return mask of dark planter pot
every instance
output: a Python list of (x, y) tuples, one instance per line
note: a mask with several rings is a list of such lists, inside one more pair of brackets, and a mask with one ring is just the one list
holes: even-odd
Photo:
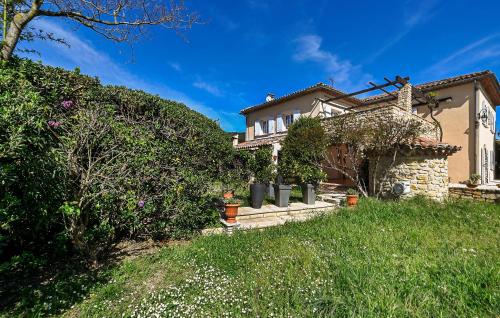
[(274, 184), (273, 182), (269, 182), (269, 183), (267, 187), (266, 195), (270, 197), (268, 198), (275, 199), (274, 188)]
[(315, 187), (311, 184), (301, 184), (302, 194), (303, 199), (303, 203), (310, 205), (314, 205), (315, 203)]
[(260, 209), (262, 206), (266, 191), (266, 185), (261, 183), (255, 183), (250, 185), (251, 199), (252, 203), (252, 208), (256, 209)]
[(465, 185), (469, 188), (477, 188), (478, 186), (478, 184), (468, 183)]
[(293, 186), (289, 185), (280, 184), (278, 185), (274, 185), (275, 199), (275, 205), (279, 207), (288, 207), (288, 204), (292, 187)]

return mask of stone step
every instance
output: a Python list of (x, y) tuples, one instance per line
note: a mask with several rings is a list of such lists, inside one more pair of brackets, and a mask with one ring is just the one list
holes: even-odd
[(272, 205), (267, 205), (263, 206), (259, 209), (254, 209), (250, 207), (240, 207), (236, 219), (239, 221), (244, 220), (269, 218), (280, 217), (284, 217), (288, 215), (292, 215), (310, 213), (322, 212), (336, 208), (338, 204), (322, 201), (316, 201), (315, 205), (309, 205), (299, 202), (295, 203), (291, 203), (288, 207), (279, 207)]
[(341, 205), (342, 201), (345, 201), (346, 197), (346, 195), (341, 193), (324, 193), (326, 194), (322, 194), (318, 195), (318, 198), (323, 201), (326, 202), (331, 203), (336, 205), (337, 207)]

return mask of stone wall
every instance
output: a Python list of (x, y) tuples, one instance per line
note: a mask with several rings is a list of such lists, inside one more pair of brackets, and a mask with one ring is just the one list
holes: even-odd
[(449, 187), (449, 197), (452, 198), (470, 199), (473, 200), (489, 202), (500, 203), (500, 189), (495, 186), (480, 186), (476, 188), (469, 188), (465, 185), (461, 184), (451, 184)]
[(333, 122), (340, 120), (346, 116), (355, 116), (355, 120), (351, 121), (354, 125), (358, 121), (373, 121), (386, 120), (392, 118), (401, 118), (406, 120), (410, 119), (421, 123), (422, 130), (422, 135), (433, 139), (437, 139), (439, 133), (437, 128), (434, 123), (432, 123), (423, 118), (405, 110), (395, 105), (389, 105), (377, 106), (379, 105), (367, 108), (359, 107), (361, 108), (352, 112), (323, 119), (323, 123), (326, 130), (328, 130), (329, 125)]
[[(386, 157), (381, 159), (377, 169), (377, 174), (375, 175), (374, 161), (371, 159), (369, 168), (371, 177), (376, 177), (381, 184), (382, 188), (382, 196), (388, 198), (392, 198), (396, 197), (392, 193), (392, 187), (395, 182), (409, 182), (410, 186), (410, 193), (404, 195), (405, 198), (417, 195), (422, 195), (440, 201), (448, 196), (448, 167), (447, 156), (436, 154), (414, 154), (410, 156), (399, 154), (394, 164), (392, 164), (392, 158)], [(382, 171), (388, 171), (385, 180), (381, 180)], [(372, 193), (374, 192), (373, 185), (371, 181)]]

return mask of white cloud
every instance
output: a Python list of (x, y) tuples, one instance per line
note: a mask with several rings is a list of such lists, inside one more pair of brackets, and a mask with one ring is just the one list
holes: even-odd
[(500, 33), (494, 33), (496, 34), (489, 35), (471, 43), (459, 49), (445, 58), (432, 65), (423, 71), (422, 75), (426, 76), (437, 77), (450, 74), (457, 71), (461, 71), (467, 68), (473, 67), (480, 62), (483, 64), (490, 62), (497, 63), (500, 56)]
[(69, 69), (77, 67), (81, 69), (82, 73), (99, 77), (102, 82), (106, 84), (121, 85), (159, 95), (164, 98), (181, 102), (215, 120), (219, 121), (222, 128), (226, 130), (233, 131), (237, 130), (244, 125), (242, 116), (237, 120), (235, 114), (228, 116), (228, 113), (217, 110), (198, 101), (193, 99), (184, 93), (165, 85), (150, 82), (130, 72), (116, 62), (107, 54), (96, 48), (90, 41), (84, 40), (78, 36), (76, 32), (72, 32), (65, 29), (58, 24), (45, 20), (37, 20), (35, 26), (63, 38), (70, 44), (69, 48), (53, 42), (38, 43), (44, 62), (51, 65), (64, 67)]
[(215, 96), (220, 97), (223, 95), (222, 91), (216, 85), (212, 84), (200, 79), (197, 79), (193, 84), (193, 86), (206, 91), (211, 94)]
[(414, 1), (408, 1), (405, 5), (406, 11), (404, 15), (405, 19), (405, 26), (411, 28), (423, 23), (429, 20), (434, 15), (433, 13), (435, 9), (438, 2), (437, 0), (420, 0), (416, 2)]
[(294, 61), (303, 62), (309, 61), (317, 63), (325, 67), (325, 71), (333, 80), (333, 86), (347, 90), (354, 90), (364, 86), (372, 77), (371, 75), (363, 72), (360, 66), (354, 65), (348, 60), (342, 59), (337, 55), (321, 48), (322, 42), (322, 38), (314, 34), (301, 36), (293, 41), (297, 44), (296, 52), (293, 56)]
[(178, 72), (181, 72), (182, 70), (182, 68), (180, 64), (176, 62), (169, 62), (168, 65), (173, 69)]
[(409, 0), (405, 5), (406, 10), (403, 14), (404, 20), (402, 27), (398, 33), (397, 33), (365, 60), (365, 63), (371, 63), (409, 34), (414, 28), (424, 23), (434, 16), (434, 11), (437, 4), (437, 0)]

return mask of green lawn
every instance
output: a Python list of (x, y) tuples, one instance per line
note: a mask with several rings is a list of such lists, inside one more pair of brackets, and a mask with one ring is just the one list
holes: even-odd
[[(163, 248), (149, 255), (127, 260), (101, 271), (90, 281), (78, 276), (65, 275), (47, 284), (53, 288), (38, 290), (37, 297), (28, 291), (17, 307), (2, 308), (4, 316), (55, 313), (61, 310), (65, 316), (122, 317), (152, 317), (155, 313), (162, 317), (395, 317), (498, 317), (500, 313), (500, 205), (475, 203), (463, 201), (439, 204), (418, 199), (402, 203), (383, 203), (372, 200), (363, 200), (357, 209), (342, 209), (339, 213), (316, 218), (304, 223), (295, 223), (262, 231), (238, 233), (230, 237), (222, 236), (200, 237), (187, 244)], [(85, 287), (72, 293), (68, 286), (75, 288), (83, 283)]]

